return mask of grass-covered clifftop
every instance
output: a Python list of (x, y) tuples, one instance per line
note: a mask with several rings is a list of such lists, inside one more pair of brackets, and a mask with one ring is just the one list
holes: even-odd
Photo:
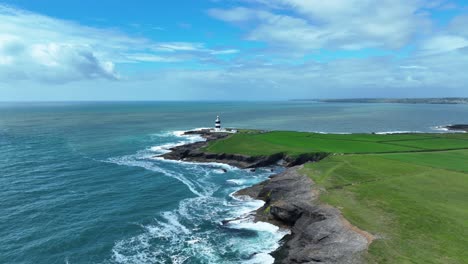
[(295, 155), (307, 153), (326, 152), (333, 154), (318, 162), (306, 164), (302, 171), (313, 179), (322, 190), (321, 195), (322, 200), (340, 209), (345, 217), (354, 225), (373, 234), (376, 238), (369, 248), (368, 260), (372, 263), (466, 263), (468, 242), (468, 134), (406, 134), (388, 135), (354, 134), (345, 135), (292, 132), (270, 132), (262, 133), (237, 134), (221, 140), (211, 142), (204, 150), (209, 152), (251, 155), (269, 155), (280, 152)]
[(270, 155), (275, 153), (282, 152), (292, 155), (315, 152), (323, 152), (349, 154), (354, 153), (390, 153), (445, 150), (464, 149), (468, 149), (468, 134), (391, 134), (387, 135), (369, 134), (326, 134), (299, 132), (282, 131), (259, 133), (241, 133), (235, 134), (225, 139), (211, 142), (204, 150), (213, 153), (220, 153), (241, 154), (254, 156), (265, 155)]

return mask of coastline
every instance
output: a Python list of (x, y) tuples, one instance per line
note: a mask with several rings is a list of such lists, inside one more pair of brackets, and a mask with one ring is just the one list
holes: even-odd
[(300, 173), (301, 165), (289, 168), (284, 172), (273, 176), (269, 179), (258, 184), (238, 191), (235, 195), (244, 195), (265, 201), (264, 206), (255, 211), (255, 221), (267, 222), (290, 230), (291, 234), (284, 237), (282, 245), (271, 254), (274, 258), (276, 263), (353, 263), (362, 263), (363, 256), (373, 239), (372, 235), (353, 226), (342, 216), (340, 210), (319, 202), (319, 191), (310, 178)]
[(296, 156), (290, 156), (284, 153), (277, 153), (266, 156), (249, 156), (245, 155), (221, 153), (222, 154), (208, 153), (204, 152), (202, 149), (208, 145), (210, 141), (223, 139), (230, 135), (230, 133), (218, 132), (213, 133), (206, 129), (194, 130), (185, 132), (184, 135), (198, 135), (205, 139), (205, 141), (196, 142), (173, 147), (169, 149), (170, 152), (157, 156), (165, 159), (207, 163), (214, 162), (223, 163), (243, 169), (254, 169), (260, 167), (264, 167), (279, 164), (285, 167), (291, 167), (303, 164), (310, 161), (318, 161), (328, 156), (328, 153), (321, 152), (312, 154), (304, 154)]
[[(158, 156), (165, 159), (205, 163), (214, 162), (227, 164), (238, 168), (255, 170), (256, 168), (274, 165), (280, 165), (286, 168), (284, 172), (270, 176), (270, 179), (238, 191), (233, 195), (239, 197), (245, 196), (266, 202), (262, 207), (253, 212), (255, 222), (265, 222), (290, 230), (290, 234), (285, 236), (276, 250), (270, 253), (275, 259), (274, 263), (361, 263), (363, 254), (367, 249), (373, 238), (370, 234), (356, 228), (343, 218), (339, 210), (330, 206), (323, 204), (319, 201), (319, 191), (310, 178), (299, 172), (305, 162), (318, 161), (325, 158), (327, 154), (304, 155), (295, 157), (291, 157), (281, 153), (265, 156), (254, 157), (241, 155), (227, 154), (216, 154), (206, 153), (202, 150), (210, 141), (221, 140), (229, 135), (228, 133), (213, 133), (206, 130), (186, 131), (185, 135), (197, 134), (205, 139), (205, 141), (191, 143), (170, 148), (170, 152)], [(234, 220), (227, 220), (222, 224), (226, 224)]]

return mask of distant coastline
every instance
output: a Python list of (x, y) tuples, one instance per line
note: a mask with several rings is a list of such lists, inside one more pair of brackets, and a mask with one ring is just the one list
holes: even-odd
[(340, 99), (294, 99), (290, 101), (304, 101), (330, 103), (390, 103), (413, 104), (468, 104), (468, 98), (462, 97), (448, 97), (444, 98), (362, 98)]

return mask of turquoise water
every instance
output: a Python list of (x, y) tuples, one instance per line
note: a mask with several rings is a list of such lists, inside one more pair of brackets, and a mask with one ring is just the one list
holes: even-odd
[(261, 223), (254, 224), (246, 217), (225, 227), (219, 223), (223, 220), (243, 216), (262, 204), (256, 201), (234, 199), (230, 194), (239, 189), (264, 180), (272, 173), (268, 169), (251, 172), (228, 167), (228, 173), (222, 173), (220, 164), (195, 164), (165, 161), (154, 157), (172, 145), (201, 140), (196, 137), (182, 137), (179, 131), (200, 127), (212, 127), (215, 116), (220, 113), (224, 125), (233, 127), (330, 132), (431, 131), (438, 125), (468, 122), (468, 105), (332, 104), (294, 102), (256, 103), (223, 102), (219, 103), (164, 103), (152, 102), (148, 103), (0, 103), (0, 263), (268, 263), (272, 260), (267, 253), (278, 246), (278, 241), (284, 232), (270, 225)]

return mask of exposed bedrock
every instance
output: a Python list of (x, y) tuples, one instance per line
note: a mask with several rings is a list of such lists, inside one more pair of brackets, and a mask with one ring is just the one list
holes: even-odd
[(454, 125), (449, 125), (444, 127), (448, 129), (448, 130), (457, 131), (463, 131), (468, 132), (468, 124), (456, 124)]
[(284, 172), (274, 176), (268, 180), (254, 186), (239, 191), (236, 195), (245, 195), (265, 201), (265, 205), (256, 211), (256, 220), (269, 222), (276, 225), (290, 228), (292, 234), (285, 237), (283, 245), (272, 254), (275, 258), (275, 263), (362, 263), (362, 255), (366, 250), (371, 240), (371, 236), (348, 223), (337, 209), (321, 204), (318, 200), (318, 192), (311, 179), (298, 172), (299, 165), (288, 169)]

